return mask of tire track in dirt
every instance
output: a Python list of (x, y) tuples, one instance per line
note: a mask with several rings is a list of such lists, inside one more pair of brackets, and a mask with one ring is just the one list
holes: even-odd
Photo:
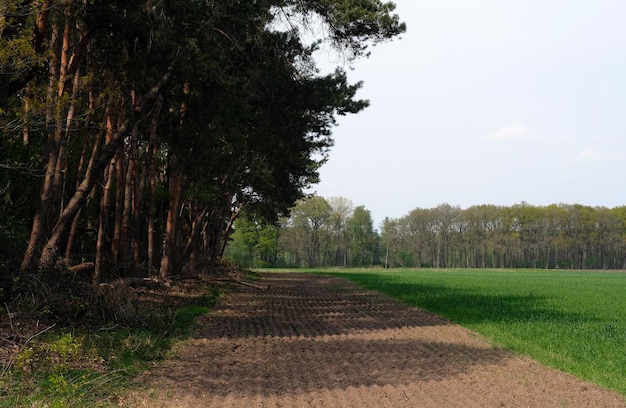
[(152, 370), (143, 380), (143, 385), (123, 400), (121, 406), (204, 407), (587, 407), (626, 407), (626, 400), (620, 395), (540, 365), (534, 361), (494, 347), (474, 333), (439, 317), (405, 305), (378, 293), (362, 289), (352, 283), (336, 278), (304, 274), (264, 273), (261, 283), (271, 285), (266, 292), (241, 286), (224, 298), (209, 316), (203, 319), (199, 334), (180, 347), (175, 357)]

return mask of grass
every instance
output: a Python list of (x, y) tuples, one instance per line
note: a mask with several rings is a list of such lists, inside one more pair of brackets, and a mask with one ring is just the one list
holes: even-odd
[(366, 288), (382, 292), (409, 304), (440, 315), (481, 334), (500, 345), (531, 357), (543, 363), (626, 395), (626, 274), (622, 272), (521, 270), (426, 270), (374, 270), (365, 272), (352, 270), (317, 271), (349, 279)]
[(78, 326), (59, 329), (53, 328), (35, 336), (23, 345), (18, 353), (8, 366), (0, 366), (0, 408), (28, 406), (39, 407), (102, 407), (117, 406), (116, 400), (132, 382), (133, 377), (148, 367), (150, 363), (166, 357), (174, 342), (192, 334), (198, 316), (207, 314), (220, 294), (218, 288), (206, 288), (205, 293), (171, 305), (164, 304), (157, 307), (147, 307), (145, 311), (140, 310), (135, 318), (136, 324), (101, 326)]

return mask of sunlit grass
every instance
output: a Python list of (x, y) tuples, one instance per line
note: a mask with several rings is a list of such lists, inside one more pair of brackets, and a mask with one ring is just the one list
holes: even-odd
[(382, 292), (399, 299), (406, 303), (435, 313), (480, 333), (498, 344), (529, 356), (543, 363), (626, 394), (626, 272), (612, 272), (522, 270), (386, 270), (358, 271), (352, 270), (320, 271), (352, 280), (364, 287)]

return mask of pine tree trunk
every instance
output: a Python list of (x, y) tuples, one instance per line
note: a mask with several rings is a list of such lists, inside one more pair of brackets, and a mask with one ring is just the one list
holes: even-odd
[[(111, 191), (116, 163), (116, 159), (113, 159), (106, 168), (104, 174), (104, 185), (101, 198), (96, 246), (95, 266), (92, 281), (93, 284), (98, 284), (105, 266), (106, 248), (106, 240), (109, 230), (109, 216), (111, 208)], [(107, 134), (106, 139), (107, 144), (110, 144), (114, 135), (114, 119), (109, 108), (106, 121), (106, 130)]]
[[(28, 152), (30, 145), (30, 132), (31, 130), (29, 117), (30, 115), (31, 104), (30, 100), (31, 96), (31, 88), (28, 84), (25, 89), (24, 96), (24, 102), (23, 106), (25, 123), (22, 130), (22, 143), (25, 148), (25, 151)], [(0, 147), (2, 146), (0, 139)], [(2, 134), (0, 131), (0, 138)]]
[(106, 264), (105, 259), (107, 254), (106, 247), (106, 238), (108, 234), (109, 226), (110, 198), (110, 191), (112, 183), (114, 166), (114, 162), (112, 162), (105, 171), (104, 178), (105, 182), (102, 194), (100, 208), (98, 223), (98, 229), (96, 245), (95, 267), (92, 279), (92, 284), (97, 284), (99, 283)]
[(75, 108), (75, 98), (78, 92), (79, 81), (74, 81), (72, 101), (68, 110), (62, 105), (69, 73), (70, 46), (73, 29), (72, 18), (72, 1), (68, 0), (65, 4), (66, 5), (64, 13), (65, 19), (59, 66), (59, 77), (57, 83), (57, 96), (55, 140), (58, 145), (58, 155), (52, 184), (52, 188), (49, 223), (50, 226), (54, 225), (61, 211), (62, 205), (62, 199), (61, 195), (62, 189), (65, 161), (66, 149), (64, 141), (66, 141), (69, 134)]
[(146, 198), (147, 250), (147, 264), (148, 272), (151, 276), (155, 270), (155, 263), (154, 265), (156, 244), (155, 238), (155, 221), (154, 223), (156, 209), (154, 205), (154, 195), (156, 187), (156, 159), (158, 150), (157, 139), (158, 121), (163, 102), (163, 100), (160, 96), (156, 101), (150, 129), (149, 141), (146, 153), (146, 168), (144, 185), (148, 186)]
[[(135, 201), (139, 189), (136, 186), (136, 171), (138, 128), (138, 124), (135, 124), (130, 134), (130, 148), (128, 156), (128, 163), (124, 180), (124, 197), (121, 224), (119, 261), (123, 268), (131, 268), (131, 250), (136, 249), (138, 252), (137, 237), (138, 228), (131, 235), (131, 226), (136, 224), (131, 224), (131, 215), (134, 209), (136, 214), (138, 213), (140, 201)], [(134, 106), (136, 102), (136, 93), (134, 88), (131, 93), (131, 102)], [(137, 264), (139, 253), (137, 252), (133, 267)]]
[[(184, 189), (184, 177), (179, 167), (178, 158), (175, 153), (171, 153), (170, 162), (170, 168), (171, 172), (169, 180), (170, 184), (170, 199), (165, 231), (163, 241), (160, 272), (159, 273), (161, 279), (168, 277), (177, 262), (177, 254), (176, 247), (178, 235), (178, 222), (179, 218), (178, 214), (182, 201)], [(183, 86), (183, 93), (184, 97), (181, 103), (180, 110), (180, 116), (178, 132), (183, 132), (187, 111), (187, 98), (190, 94), (190, 83), (186, 80)]]
[[(73, 252), (74, 245), (76, 241), (78, 227), (83, 209), (80, 209), (72, 221), (67, 241), (65, 253), (65, 258), (70, 259)], [(77, 180), (75, 189), (78, 189), (80, 183), (79, 178), (83, 171), (87, 158), (87, 154), (89, 150), (89, 137), (86, 137), (83, 146), (77, 170)], [(96, 157), (99, 147), (102, 142), (104, 131), (100, 131), (96, 137), (94, 146), (92, 147), (91, 160)]]
[(134, 198), (134, 193), (138, 190), (135, 186), (136, 174), (135, 166), (137, 153), (137, 127), (136, 125), (131, 133), (130, 149), (124, 183), (124, 192), (123, 207), (121, 225), (120, 243), (119, 260), (123, 267), (128, 268), (131, 263), (131, 248), (136, 248), (136, 234), (131, 234), (131, 215), (135, 203)]
[[(58, 46), (58, 36), (59, 32), (58, 23), (53, 23), (52, 28), (52, 34), (50, 40), (51, 55), (50, 60), (50, 73), (46, 101), (46, 122), (47, 138), (45, 150), (47, 154), (47, 161), (44, 178), (41, 187), (38, 206), (34, 217), (29, 240), (21, 265), (21, 271), (32, 269), (36, 255), (39, 251), (45, 237), (48, 233), (50, 205), (52, 198), (52, 190), (61, 141), (56, 137), (62, 134), (56, 131), (58, 126), (55, 113), (55, 108), (61, 108), (57, 106), (58, 98), (54, 98), (59, 76), (59, 62), (60, 58)], [(58, 250), (56, 246), (50, 249), (50, 255)]]
[(120, 253), (124, 244), (121, 239), (122, 237), (122, 225), (124, 206), (125, 201), (124, 197), (125, 193), (125, 182), (124, 159), (124, 151), (123, 146), (118, 150), (117, 157), (115, 161), (115, 178), (116, 182), (115, 199), (115, 211), (113, 231), (113, 238), (111, 248), (111, 252), (112, 260), (116, 268), (119, 267)]
[(129, 134), (135, 124), (147, 113), (149, 108), (163, 85), (168, 81), (171, 75), (171, 70), (168, 70), (161, 78), (155, 86), (146, 94), (134, 109), (130, 116), (118, 129), (110, 143), (106, 145), (98, 158), (94, 158), (88, 165), (85, 175), (78, 188), (73, 195), (66, 206), (53, 229), (49, 239), (43, 249), (39, 262), (39, 269), (44, 273), (51, 270), (56, 260), (56, 249), (70, 226), (72, 221), (80, 209), (84, 204), (96, 181), (122, 144), (124, 140)]
[(183, 177), (174, 162), (170, 179), (170, 198), (165, 231), (163, 241), (163, 248), (161, 260), (161, 265), (159, 275), (161, 279), (167, 278), (170, 274), (177, 262), (176, 255), (176, 247), (178, 228), (179, 212), (182, 200), (184, 190), (183, 181)]

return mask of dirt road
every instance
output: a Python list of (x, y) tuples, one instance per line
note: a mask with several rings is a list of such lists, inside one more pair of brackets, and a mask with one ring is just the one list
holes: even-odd
[(624, 397), (494, 346), (473, 332), (416, 308), (407, 307), (385, 296), (362, 289), (351, 283), (334, 278), (303, 274), (265, 273), (259, 283), (271, 285), (267, 291), (240, 286), (221, 301), (211, 315), (203, 319), (198, 335), (180, 346), (175, 357), (162, 363), (141, 379), (137, 389), (122, 401), (122, 406), (171, 407), (495, 407), (626, 407)]

